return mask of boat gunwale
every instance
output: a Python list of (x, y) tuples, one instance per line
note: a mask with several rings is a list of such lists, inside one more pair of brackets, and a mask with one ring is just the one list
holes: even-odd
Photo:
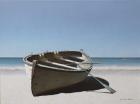
[[(43, 65), (38, 63), (37, 65), (41, 66), (39, 67), (48, 68), (48, 67), (51, 68), (53, 70), (60, 71), (73, 72), (86, 72), (91, 70), (92, 69), (92, 65), (88, 68), (87, 69), (81, 68), (81, 70), (73, 70), (62, 68), (51, 67)], [(32, 67), (33, 63), (28, 60), (28, 58), (36, 55), (39, 56), (39, 54), (31, 54), (33, 55), (29, 55), (23, 58), (24, 63), (27, 65)], [(84, 54), (85, 56), (85, 53)]]

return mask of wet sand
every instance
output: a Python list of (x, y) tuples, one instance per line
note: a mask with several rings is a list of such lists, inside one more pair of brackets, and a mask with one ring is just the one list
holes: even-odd
[[(72, 91), (66, 92), (65, 91), (51, 95), (45, 95), (37, 97), (33, 97), (30, 87), (30, 81), (26, 75), (24, 71), (1, 71), (0, 82), (0, 88), (1, 96), (0, 98), (1, 104), (140, 104), (140, 71), (136, 70), (134, 71), (128, 70), (130, 71), (119, 71), (113, 70), (115, 71), (111, 71), (107, 70), (109, 71), (92, 71), (92, 74), (99, 78), (100, 78), (108, 82), (109, 82), (110, 86), (117, 91), (117, 92), (113, 94), (107, 93), (109, 92), (105, 89), (101, 87), (98, 90), (97, 86), (98, 84), (94, 82), (96, 81), (90, 80), (90, 79), (82, 83), (78, 86), (71, 88), (68, 88)], [(78, 89), (77, 91), (78, 87), (80, 88), (79, 91)], [(77, 90), (73, 90), (74, 89), (75, 89)]]

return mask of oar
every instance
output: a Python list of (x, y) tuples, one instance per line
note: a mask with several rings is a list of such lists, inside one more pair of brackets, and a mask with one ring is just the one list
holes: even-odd
[[(110, 86), (103, 83), (95, 77), (90, 73), (88, 74), (90, 75), (97, 81), (105, 88), (109, 91), (111, 92), (109, 93), (113, 93), (112, 94), (116, 92), (115, 90), (110, 87)], [(83, 50), (80, 51), (88, 58), (88, 61), (89, 59), (91, 63), (92, 62), (91, 58), (86, 54), (83, 52)]]
[(90, 75), (97, 81), (104, 87), (109, 91), (111, 92), (109, 93), (113, 93), (112, 94), (116, 92), (115, 90), (110, 87), (110, 86), (103, 83), (98, 79), (95, 77), (90, 73), (88, 74)]

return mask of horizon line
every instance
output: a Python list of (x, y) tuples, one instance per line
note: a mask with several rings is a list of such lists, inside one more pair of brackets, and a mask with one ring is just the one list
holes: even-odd
[[(94, 56), (96, 57), (91, 56), (91, 58), (140, 58), (140, 56), (127, 56), (129, 57), (123, 56), (102, 56), (104, 57), (100, 56)], [(24, 58), (26, 56), (21, 57), (23, 56), (16, 56), (18, 57), (14, 56), (0, 56), (0, 58)]]

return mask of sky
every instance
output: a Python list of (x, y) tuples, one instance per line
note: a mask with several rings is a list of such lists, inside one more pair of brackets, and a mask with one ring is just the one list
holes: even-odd
[(62, 50), (78, 50), (82, 49), (91, 56), (96, 57), (140, 57), (140, 46), (139, 48), (140, 42), (140, 4), (139, 0), (92, 0), (88, 1), (84, 0), (51, 0), (53, 1), (46, 0), (40, 1), (36, 0), (28, 0), (24, 1), (20, 0), (8, 0), (4, 1), (0, 0), (0, 57), (23, 57), (27, 55), (32, 53), (36, 53), (45, 51)]

